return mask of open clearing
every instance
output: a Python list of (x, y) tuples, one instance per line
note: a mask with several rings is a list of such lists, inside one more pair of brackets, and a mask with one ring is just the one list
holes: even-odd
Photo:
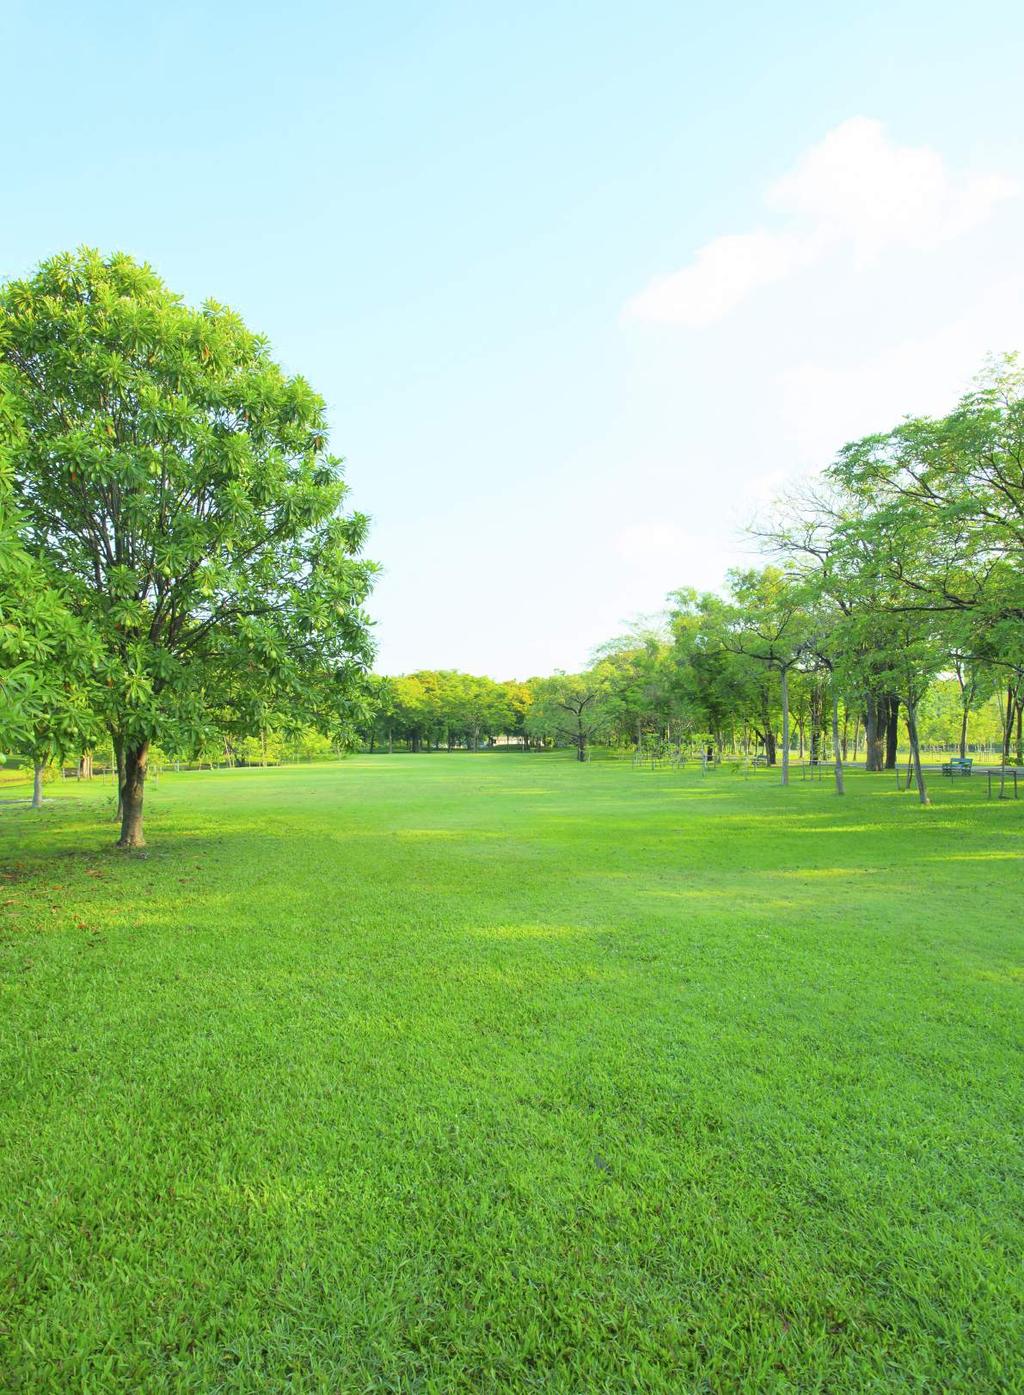
[(853, 775), (844, 801), (824, 782), (778, 790), (774, 775), (635, 774), (621, 764), (508, 754), (363, 758), (311, 768), (165, 775), (150, 791), (145, 859), (113, 853), (108, 784), (50, 786), (42, 813), (0, 802), (2, 1086), (0, 1192), (0, 1389), (18, 1391), (566, 1392), (1018, 1391), (1022, 1377), (1024, 960), (1020, 856), (1024, 805), (985, 800), (982, 782), (935, 783), (936, 807), (922, 811), (885, 776)]

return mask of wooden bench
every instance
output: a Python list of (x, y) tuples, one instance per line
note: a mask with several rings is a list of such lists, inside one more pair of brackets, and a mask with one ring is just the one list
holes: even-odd
[(955, 757), (942, 766), (942, 775), (947, 776), (968, 776), (972, 775), (973, 758), (965, 758)]

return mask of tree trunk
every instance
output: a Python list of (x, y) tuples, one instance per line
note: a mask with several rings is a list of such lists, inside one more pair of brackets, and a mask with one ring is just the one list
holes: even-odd
[(771, 726), (767, 726), (763, 738), (763, 742), (765, 749), (765, 753), (768, 766), (773, 767), (777, 764), (777, 751), (775, 734)]
[(581, 724), (579, 725), (576, 739), (577, 751), (577, 760), (584, 763), (587, 759), (587, 736)]
[(865, 703), (864, 723), (865, 731), (865, 769), (870, 772), (882, 771), (883, 766), (883, 752), (879, 729), (879, 704), (873, 694), (868, 694)]
[(789, 782), (790, 728), (788, 681), (788, 669), (784, 667), (780, 670), (782, 713), (782, 759), (781, 780), (782, 786), (787, 786)]
[(834, 675), (832, 681), (832, 731), (834, 750), (835, 774), (836, 794), (842, 797), (845, 793), (843, 762), (843, 757), (840, 742), (839, 719), (839, 697)]
[(909, 702), (906, 705), (906, 717), (907, 729), (911, 750), (911, 758), (914, 776), (918, 792), (920, 803), (925, 806), (930, 803), (926, 787), (921, 763), (916, 722), (916, 705)]
[(82, 753), (79, 763), (78, 770), (78, 779), (92, 780), (93, 775), (93, 757), (92, 753), (87, 751)]
[(886, 743), (885, 770), (895, 770), (897, 762), (898, 738), (898, 725), (900, 701), (899, 696), (889, 695), (883, 702), (883, 711), (885, 716), (886, 726), (885, 739)]
[(1024, 764), (1024, 730), (1021, 729), (1024, 724), (1024, 704), (1018, 700), (1016, 710), (1016, 753), (1015, 758), (1018, 766)]
[(1014, 690), (1011, 684), (1007, 691), (1006, 713), (1003, 728), (1002, 764), (1009, 765), (1010, 749), (1014, 709)]
[(143, 810), (144, 788), (147, 770), (149, 742), (142, 742), (139, 746), (125, 747), (123, 759), (123, 781), (120, 788), (120, 800), (122, 812), (120, 837), (116, 846), (127, 849), (145, 847), (143, 832)]
[(389, 726), (388, 733), (388, 755), (393, 755), (393, 730)]
[(32, 809), (37, 809), (41, 808), (43, 800), (42, 788), (43, 784), (43, 774), (45, 767), (45, 763), (35, 761), (33, 769), (33, 791), (31, 805)]
[(968, 744), (969, 719), (976, 689), (976, 678), (972, 676), (969, 680), (965, 680), (958, 664), (956, 672), (961, 692), (962, 713), (959, 746), (959, 757), (965, 760)]
[(825, 706), (826, 694), (822, 683), (815, 681), (812, 686), (809, 704), (810, 736), (810, 759), (813, 765), (822, 763), (825, 726)]

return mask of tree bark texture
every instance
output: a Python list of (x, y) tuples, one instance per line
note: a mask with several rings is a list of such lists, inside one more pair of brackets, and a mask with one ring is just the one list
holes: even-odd
[(120, 787), (121, 829), (117, 846), (126, 849), (145, 847), (143, 832), (143, 812), (144, 790), (147, 768), (149, 742), (143, 742), (137, 745), (125, 746), (123, 756), (123, 775)]
[(895, 695), (889, 695), (881, 701), (885, 720), (885, 770), (896, 770), (898, 743), (898, 730), (900, 699)]

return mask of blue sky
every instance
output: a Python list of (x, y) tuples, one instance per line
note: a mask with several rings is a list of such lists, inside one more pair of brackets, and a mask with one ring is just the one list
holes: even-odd
[(185, 297), (229, 302), (328, 398), (334, 447), (347, 457), (353, 504), (374, 517), (369, 551), (386, 569), (374, 599), (382, 672), (441, 665), (517, 677), (583, 664), (591, 648), (682, 585), (712, 586), (748, 555), (738, 531), (789, 480), (825, 463), (841, 441), (915, 411), (940, 410), (966, 386), (985, 353), (1024, 345), (1022, 69), (1024, 9), (1015, 3), (814, 5), (548, 4), (39, 5), (0, 0), (5, 99), (0, 275), (22, 274), (51, 252), (83, 242), (144, 257)]

